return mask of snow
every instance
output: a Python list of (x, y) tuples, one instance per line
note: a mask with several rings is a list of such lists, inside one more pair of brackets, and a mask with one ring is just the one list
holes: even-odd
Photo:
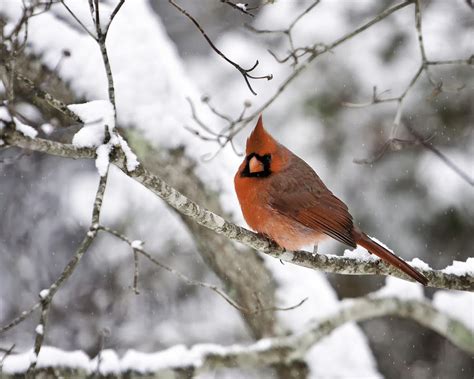
[(127, 143), (123, 138), (123, 137), (119, 135), (118, 138), (118, 144), (119, 142), (121, 148), (125, 155), (126, 159), (126, 165), (127, 169), (129, 172), (133, 171), (138, 167), (139, 163), (137, 157), (133, 152)]
[(461, 322), (474, 331), (474, 294), (467, 292), (457, 292), (440, 290), (435, 293), (433, 297), (433, 306), (442, 312), (446, 313), (455, 319)]
[[(8, 111), (7, 107), (0, 105), (0, 120), (10, 121), (11, 119), (11, 117)], [(2, 123), (1, 125), (0, 123), (0, 130), (3, 126)]]
[(408, 262), (413, 268), (416, 268), (424, 270), (432, 270), (432, 268), (425, 262), (418, 258), (415, 258)]
[(35, 329), (36, 334), (41, 335), (43, 335), (44, 331), (44, 328), (42, 324), (39, 324)]
[(163, 351), (155, 353), (145, 353), (132, 350), (127, 351), (121, 361), (121, 368), (123, 372), (130, 371), (137, 371), (141, 373), (153, 372), (167, 367), (186, 366), (193, 366), (196, 362), (196, 358), (187, 353), (189, 350), (183, 345), (177, 345)]
[(32, 351), (28, 354), (29, 363), (32, 364), (32, 363), (36, 363), (38, 359), (38, 356), (34, 350), (30, 350)]
[[(198, 172), (204, 180), (218, 189), (224, 206), (240, 217), (233, 192), (231, 176), (236, 168), (238, 159), (226, 149), (214, 161), (203, 163), (200, 158), (214, 148), (208, 143), (203, 143), (181, 127), (191, 122), (185, 97), (190, 95), (205, 120), (210, 120), (201, 106), (197, 92), (190, 83), (189, 75), (203, 82), (212, 83), (201, 70), (197, 76), (184, 69), (160, 22), (155, 19), (146, 1), (130, 1), (125, 3), (115, 20), (107, 42), (115, 81), (119, 124), (126, 127), (130, 126), (141, 130), (149, 141), (159, 147), (186, 146), (186, 152), (198, 161)], [(75, 46), (67, 65), (58, 67), (59, 75), (69, 83), (77, 95), (92, 99), (106, 98), (107, 84), (97, 47), (94, 41), (77, 27), (72, 27), (62, 20), (71, 20), (61, 7), (55, 7), (53, 12), (32, 19), (29, 26), (31, 50), (41, 56), (50, 69), (54, 69), (65, 48)], [(335, 310), (338, 304), (337, 296), (321, 274), (273, 260), (269, 265), (277, 277), (279, 285), (278, 296), (283, 305), (287, 305), (287, 298), (296, 301), (309, 296), (309, 300), (296, 310), (278, 313), (278, 317), (291, 329), (296, 329), (313, 317), (322, 317)], [(351, 375), (378, 377), (376, 365), (364, 335), (354, 323), (336, 330), (309, 353), (308, 358), (313, 376), (338, 377)], [(316, 8), (317, 21), (313, 18), (303, 18), (295, 29), (295, 40), (299, 43), (329, 40), (349, 29), (344, 12), (338, 12), (334, 18), (334, 7), (345, 7), (337, 2), (324, 2)], [(260, 97), (252, 100), (256, 107), (268, 96), (288, 71), (283, 65), (275, 64), (269, 55), (261, 55), (254, 44), (243, 36), (230, 36), (226, 34), (219, 44), (223, 50), (231, 52), (233, 57), (244, 60), (258, 55), (261, 69), (275, 73), (275, 81), (255, 85)], [(344, 52), (349, 63), (364, 68), (359, 79), (370, 88), (373, 83), (397, 90), (407, 82), (412, 74), (409, 69), (389, 75), (391, 67), (381, 70), (375, 58), (369, 61), (358, 45), (352, 43)], [(100, 172), (107, 171), (111, 146), (103, 145), (105, 124), (102, 112), (100, 117), (91, 120), (73, 137), (76, 147), (82, 144), (97, 148), (98, 154), (97, 165)], [(302, 10), (298, 2), (284, 1), (261, 9), (257, 22), (260, 27), (283, 28)], [(132, 184), (117, 182), (114, 193), (107, 194), (115, 197), (104, 204), (104, 213), (115, 222), (123, 212), (128, 201), (135, 203), (137, 194), (150, 196)], [(119, 362), (124, 367), (133, 367), (135, 363), (150, 367), (180, 358), (188, 350), (183, 346), (175, 346), (162, 356), (131, 351)], [(249, 96), (245, 85), (221, 85), (222, 81), (213, 80), (223, 88), (220, 94), (213, 88), (205, 87), (233, 113), (237, 113), (239, 100), (227, 101), (231, 98), (243, 99)], [(417, 285), (389, 277), (386, 286), (380, 291), (382, 296), (407, 295), (418, 298), (421, 290)], [(385, 40), (386, 29), (376, 25), (374, 31), (365, 33), (365, 48), (376, 51)], [(304, 127), (309, 121), (300, 118), (282, 131), (286, 141), (313, 149), (308, 141), (297, 141), (294, 131)], [(290, 86), (283, 100), (275, 102), (271, 112), (275, 121), (284, 113), (291, 103), (296, 87)], [(89, 29), (94, 30), (85, 3), (67, 1)], [(156, 230), (165, 230), (168, 236), (179, 227), (169, 223), (170, 215), (161, 209), (156, 214), (165, 215), (157, 220)], [(379, 259), (362, 248), (343, 253), (347, 257), (369, 261)], [(117, 357), (104, 351), (100, 371), (117, 368)], [(127, 156), (127, 169), (133, 170), (139, 162), (120, 139), (113, 144), (119, 143)], [(439, 185), (450, 184), (439, 180), (442, 167), (433, 170), (433, 184), (429, 190), (437, 193)], [(78, 208), (75, 213), (90, 218), (89, 210), (82, 206), (83, 202), (72, 201), (70, 205)], [(238, 77), (231, 67), (223, 65), (223, 69), (209, 71), (226, 79), (229, 72)], [(390, 17), (394, 25), (400, 24), (408, 9)], [(407, 53), (405, 59), (414, 67), (420, 62)], [(321, 129), (320, 123), (312, 124), (316, 138), (323, 138), (316, 133)], [(79, 185), (85, 178), (81, 177), (72, 179)], [(103, 4), (103, 12), (110, 11), (109, 4)], [(71, 185), (75, 192), (70, 196), (78, 196), (76, 187)], [(116, 205), (105, 213), (109, 203)], [(452, 46), (446, 46), (446, 54), (450, 53)], [(326, 167), (320, 167), (319, 172), (325, 174)], [(76, 186), (85, 192), (87, 186)], [(462, 266), (457, 265), (453, 270), (461, 270)], [(467, 41), (468, 36), (462, 36), (462, 41)], [(312, 27), (316, 22), (321, 28)]]
[[(100, 352), (100, 362), (99, 355), (90, 360), (82, 351), (67, 352), (56, 348), (45, 346), (41, 349), (37, 363), (38, 368), (54, 367), (81, 370), (88, 374), (99, 372), (103, 375), (117, 375), (129, 372), (137, 372), (143, 374), (179, 367), (196, 367), (202, 365), (204, 357), (209, 354), (221, 356), (228, 354), (237, 354), (247, 351), (261, 351), (270, 348), (270, 339), (263, 339), (252, 345), (251, 350), (246, 345), (236, 345), (224, 346), (213, 344), (198, 344), (189, 349), (184, 345), (177, 345), (161, 351), (152, 353), (141, 352), (134, 350), (129, 350), (120, 358), (114, 350), (105, 349)], [(24, 353), (8, 355), (5, 359), (2, 371), (7, 374), (20, 374), (26, 372), (31, 361), (36, 357), (33, 350)]]
[(452, 274), (460, 276), (467, 275), (474, 275), (474, 257), (471, 257), (466, 260), (466, 262), (458, 261), (453, 261), (453, 264), (449, 266), (441, 271), (447, 274)]
[[(97, 153), (96, 166), (100, 175), (105, 175), (109, 162), (109, 156), (113, 146), (120, 146), (126, 157), (126, 166), (128, 171), (133, 171), (138, 167), (139, 163), (137, 157), (133, 152), (127, 143), (115, 130), (115, 111), (113, 105), (109, 101), (103, 100), (96, 100), (81, 104), (74, 104), (68, 105), (68, 108), (79, 116), (85, 125), (74, 135), (72, 142), (74, 146), (81, 148), (86, 147), (97, 147)], [(108, 130), (110, 140), (107, 144), (103, 144), (105, 136), (105, 130)]]
[(348, 250), (347, 248), (344, 252), (343, 256), (347, 258), (355, 259), (364, 262), (374, 262), (380, 259), (380, 258), (375, 255), (370, 253), (364, 248), (360, 246), (357, 246), (357, 248), (353, 250)]
[(120, 363), (120, 359), (115, 351), (109, 349), (105, 349), (100, 352), (100, 363), (98, 356), (91, 360), (90, 367), (91, 371), (97, 372), (98, 370), (103, 376), (110, 375), (119, 375), (121, 370)]
[[(78, 369), (85, 370), (88, 374), (90, 371), (90, 362), (88, 357), (83, 351), (77, 351), (67, 352), (53, 347), (43, 346), (39, 354), (37, 361), (37, 367), (40, 368), (56, 366), (59, 367), (67, 367), (73, 369)], [(6, 357), (3, 363), (3, 373), (8, 374), (20, 374), (26, 372), (30, 364), (31, 360), (36, 358), (33, 349), (24, 353), (10, 355)]]
[(45, 299), (49, 294), (49, 289), (44, 289), (40, 291), (39, 295), (41, 299)]
[(96, 150), (97, 157), (95, 163), (97, 169), (100, 176), (104, 176), (107, 172), (109, 164), (109, 157), (111, 150), (111, 146), (108, 144), (104, 144), (99, 146)]
[(54, 127), (49, 123), (45, 123), (40, 126), (40, 127), (43, 132), (47, 135), (51, 134), (54, 130)]
[(247, 9), (247, 4), (243, 3), (238, 3), (234, 4), (237, 5), (235, 6), (243, 10), (244, 11), (248, 10)]
[[(58, 367), (62, 367), (71, 369), (82, 370), (89, 374), (99, 371), (102, 375), (115, 375), (129, 371), (144, 373), (151, 372), (169, 367), (185, 366), (198, 364), (201, 362), (203, 353), (215, 350), (217, 353), (217, 347), (208, 346), (204, 348), (200, 347), (194, 351), (188, 349), (183, 345), (179, 345), (156, 353), (144, 353), (132, 350), (127, 351), (123, 357), (119, 358), (116, 352), (108, 349), (101, 351), (100, 356), (100, 364), (97, 357), (90, 359), (83, 351), (76, 351), (68, 352), (53, 347), (43, 346), (40, 352), (37, 362), (37, 368)], [(31, 360), (35, 358), (33, 350), (19, 354), (13, 354), (6, 357), (3, 363), (3, 372), (6, 374), (20, 374), (26, 372), (30, 364)]]
[(134, 249), (143, 249), (144, 245), (144, 242), (140, 240), (134, 240), (133, 242), (132, 240), (131, 247)]
[(85, 126), (78, 131), (74, 136), (72, 142), (76, 147), (94, 147), (99, 145), (103, 142), (105, 134), (105, 130), (103, 125), (96, 125), (92, 126)]
[(424, 292), (422, 284), (411, 282), (390, 276), (386, 277), (385, 286), (378, 290), (370, 294), (369, 296), (377, 298), (390, 298), (394, 297), (403, 300), (424, 300)]
[[(204, 162), (201, 158), (206, 154), (215, 152), (218, 146), (198, 139), (183, 127), (193, 123), (186, 97), (192, 99), (201, 118), (212, 125), (215, 120), (200, 101), (201, 96), (194, 87), (182, 62), (159, 20), (151, 9), (148, 1), (138, 0), (125, 2), (110, 28), (107, 40), (108, 53), (114, 76), (118, 124), (123, 127), (131, 126), (141, 131), (149, 142), (158, 147), (169, 148), (184, 146), (187, 154), (199, 162), (196, 169), (205, 182), (222, 195), (222, 205), (229, 211), (237, 211), (232, 178), (239, 161), (229, 146), (219, 153), (218, 158)], [(91, 99), (104, 99), (102, 105), (107, 104), (107, 82), (99, 49), (94, 41), (78, 27), (62, 6), (54, 6), (51, 11), (31, 19), (29, 25), (29, 50), (42, 56), (44, 63), (54, 71), (64, 50), (74, 46), (72, 54), (64, 64), (57, 68), (58, 74), (68, 83), (76, 94)], [(89, 105), (85, 110), (86, 114), (76, 107), (69, 107), (92, 125), (85, 126), (77, 133), (73, 142), (77, 146), (98, 147), (103, 141), (103, 129), (98, 125), (108, 123), (102, 119), (104, 107), (100, 106), (96, 108)], [(93, 31), (87, 2), (68, 2), (76, 14)], [(11, 18), (20, 16), (21, 4), (0, 2), (0, 9)], [(137, 167), (138, 162), (123, 143), (119, 142), (127, 157), (127, 168), (130, 172)], [(113, 4), (103, 3), (100, 10), (105, 14), (113, 9)], [(98, 114), (88, 113), (97, 110)]]
[(25, 136), (33, 139), (37, 136), (38, 132), (32, 127), (20, 121), (17, 117), (13, 117), (13, 120), (15, 124), (16, 130), (20, 132)]
[[(336, 312), (340, 307), (337, 295), (322, 273), (291, 264), (282, 265), (279, 261), (265, 256), (265, 263), (273, 274), (278, 284), (276, 296), (276, 305), (283, 307), (292, 305), (305, 298), (309, 299), (299, 307), (290, 311), (278, 312), (277, 315), (284, 327), (291, 331), (298, 333), (312, 320), (325, 318)], [(366, 337), (358, 326), (354, 323), (350, 323), (339, 328), (310, 349), (306, 357), (306, 361), (310, 366), (312, 378), (327, 377), (364, 377), (377, 378), (381, 377), (377, 370), (377, 365), (368, 345)], [(346, 341), (351, 341), (350, 345)], [(344, 365), (339, 364), (344, 361)]]
[(103, 100), (95, 100), (81, 104), (74, 104), (68, 105), (68, 108), (79, 116), (84, 123), (84, 125), (74, 136), (72, 142), (76, 147), (97, 147), (103, 143), (105, 134), (105, 128), (107, 127), (110, 134), (115, 127), (115, 112), (113, 106), (109, 101)]

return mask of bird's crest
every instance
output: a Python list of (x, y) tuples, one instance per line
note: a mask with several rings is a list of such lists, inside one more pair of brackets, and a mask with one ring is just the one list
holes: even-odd
[(272, 153), (276, 151), (278, 144), (278, 142), (264, 129), (263, 124), (262, 115), (260, 115), (257, 123), (253, 131), (247, 140), (246, 149), (246, 155), (253, 153), (262, 155)]

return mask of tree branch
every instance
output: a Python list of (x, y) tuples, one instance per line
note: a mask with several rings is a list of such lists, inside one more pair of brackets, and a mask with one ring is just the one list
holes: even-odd
[[(142, 184), (182, 214), (189, 217), (196, 223), (227, 237), (228, 239), (242, 243), (275, 258), (301, 266), (333, 273), (356, 275), (389, 275), (411, 281), (404, 273), (380, 260), (374, 261), (363, 261), (351, 258), (331, 255), (314, 254), (304, 251), (289, 252), (280, 248), (270, 241), (244, 228), (238, 226), (209, 211), (190, 200), (174, 188), (170, 186), (158, 176), (154, 175), (140, 165), (134, 171), (128, 172), (126, 165), (125, 158), (122, 153), (116, 152), (112, 158), (112, 163), (129, 176)], [(79, 149), (72, 145), (59, 143), (38, 138), (32, 139), (10, 128), (5, 128), (4, 133), (1, 137), (6, 145), (29, 149), (54, 155), (72, 158), (95, 158), (95, 151), (91, 149)], [(420, 269), (419, 269), (429, 280), (428, 286), (442, 288), (474, 291), (474, 278), (470, 275), (459, 276), (452, 274), (447, 274), (440, 270)]]
[[(276, 284), (270, 272), (259, 255), (254, 254), (251, 249), (237, 249), (235, 245), (229, 242), (227, 238), (197, 224), (193, 220), (178, 213), (182, 217), (182, 221), (189, 230), (196, 244), (198, 252), (209, 267), (217, 275), (224, 285), (225, 291), (234, 301), (246, 309), (255, 309), (258, 303), (259, 312), (246, 312), (239, 311), (253, 337), (257, 339), (286, 333), (286, 329), (278, 320), (270, 309), (279, 310), (275, 306), (275, 296)], [(218, 213), (223, 214), (218, 193), (209, 189), (206, 184), (194, 171), (195, 164), (194, 160), (188, 158), (181, 149), (173, 150), (156, 149), (138, 133), (126, 128), (127, 137), (133, 142), (134, 150), (139, 151), (144, 165), (150, 168), (151, 172), (163, 177), (176, 188), (187, 193), (199, 203)], [(303, 379), (306, 368), (305, 362), (300, 362), (295, 366), (287, 367), (281, 364), (275, 367), (278, 378), (285, 379), (296, 377)], [(61, 97), (67, 99), (67, 103), (78, 103), (77, 98), (63, 82), (52, 73), (47, 72), (46, 75), (55, 78), (55, 85), (60, 88)], [(43, 65), (34, 64), (20, 67), (28, 76), (42, 78), (45, 74)], [(54, 98), (54, 107), (67, 117), (63, 110), (68, 109), (66, 104)], [(37, 105), (42, 113), (49, 114), (51, 104), (39, 101)], [(24, 82), (17, 80), (18, 88), (25, 88), (22, 93), (30, 94), (29, 88)], [(29, 57), (24, 57), (21, 62), (36, 62), (35, 58)], [(96, 153), (92, 153), (90, 158), (94, 158)], [(66, 123), (70, 122), (66, 117)], [(91, 152), (82, 151), (86, 154)], [(251, 282), (252, 286), (247, 285)]]
[(199, 23), (191, 14), (181, 7), (173, 0), (168, 0), (171, 5), (188, 18), (189, 18), (198, 29), (213, 50), (226, 61), (239, 71), (243, 77), (249, 89), (253, 95), (258, 95), (253, 89), (250, 83), (249, 79), (265, 79), (270, 80), (274, 77), (271, 74), (262, 76), (254, 76), (251, 72), (258, 66), (259, 62), (258, 59), (253, 66), (247, 69), (244, 68), (230, 59), (223, 53), (219, 50), (208, 36), (202, 27)]
[[(462, 350), (470, 354), (474, 353), (474, 333), (470, 328), (461, 322), (441, 312), (427, 301), (417, 300), (408, 300), (392, 297), (376, 298), (368, 297), (345, 301), (337, 311), (327, 317), (309, 322), (302, 330), (288, 336), (263, 339), (251, 345), (233, 345), (228, 347), (209, 344), (190, 347), (176, 346), (158, 353), (149, 354), (134, 352), (121, 358), (119, 366), (122, 370), (118, 374), (131, 375), (135, 377), (144, 376), (158, 378), (172, 378), (191, 377), (217, 369), (238, 367), (250, 369), (261, 368), (284, 362), (288, 364), (303, 359), (308, 351), (317, 343), (341, 326), (351, 322), (357, 322), (387, 316), (395, 316), (412, 320), (427, 328), (437, 332)], [(16, 359), (16, 366), (21, 359), (10, 356), (5, 359), (4, 370), (7, 378), (14, 374), (21, 374), (18, 370), (9, 372), (9, 359)], [(84, 366), (83, 371), (74, 371), (75, 377), (84, 377), (93, 365)], [(180, 363), (154, 364), (154, 362), (166, 362), (172, 356), (180, 356)], [(42, 366), (43, 370), (55, 368), (61, 370), (68, 369), (67, 365), (59, 367), (49, 365), (47, 361)], [(30, 354), (24, 353), (21, 358), (27, 360)], [(100, 372), (104, 375), (110, 373)]]
[(97, 234), (97, 229), (95, 226), (98, 222), (102, 205), (102, 201), (106, 186), (107, 179), (107, 175), (100, 178), (93, 209), (92, 216), (92, 220), (88, 231), (76, 252), (54, 283), (50, 285), (48, 289), (42, 290), (39, 295), (40, 301), (6, 325), (0, 328), (0, 335), (23, 321), (37, 309), (41, 307), (41, 312), (40, 323), (36, 329), (36, 335), (34, 347), (33, 356), (28, 367), (27, 376), (34, 376), (36, 371), (37, 358), (41, 350), (45, 335), (47, 320), (51, 304), (56, 293), (64, 284), (74, 272), (83, 256), (87, 251), (95, 238)]
[[(415, 0), (406, 0), (385, 10), (361, 26), (348, 33), (328, 44), (315, 43), (314, 45), (304, 48), (304, 54), (297, 57), (300, 58), (304, 55), (308, 58), (296, 67), (291, 74), (282, 82), (273, 95), (256, 110), (244, 118), (241, 117), (230, 121), (224, 129), (226, 134), (224, 143), (221, 143), (222, 135), (215, 139), (220, 144), (220, 149), (232, 141), (235, 136), (242, 130), (253, 120), (267, 109), (284, 91), (295, 79), (307, 69), (316, 58), (330, 51), (349, 40), (381, 21), (395, 12), (411, 4)], [(297, 19), (292, 22), (298, 22), (298, 17)]]
[[(409, 143), (400, 144), (397, 135), (398, 130), (402, 116), (403, 107), (406, 97), (418, 81), (424, 72), (434, 89), (435, 96), (443, 91), (443, 82), (434, 80), (430, 71), (430, 66), (441, 65), (474, 65), (474, 55), (467, 59), (463, 59), (442, 61), (431, 61), (427, 59), (422, 30), (422, 16), (420, 0), (413, 0), (414, 4), (415, 26), (420, 54), (421, 62), (419, 67), (403, 92), (398, 97), (380, 98), (376, 92), (375, 86), (372, 101), (360, 104), (348, 103), (342, 103), (350, 107), (362, 107), (389, 102), (396, 102), (397, 104), (395, 115), (389, 138), (379, 150), (373, 158), (365, 159), (354, 159), (354, 163), (365, 164), (370, 164), (375, 162), (381, 158), (387, 151), (398, 151), (407, 146), (414, 145)], [(474, 179), (472, 179), (446, 157), (429, 142), (414, 133), (411, 127), (407, 125), (407, 128), (416, 139), (415, 143), (424, 147), (437, 155), (442, 161), (471, 186), (474, 186)]]
[[(149, 253), (143, 249), (142, 244), (134, 244), (134, 242), (124, 235), (106, 226), (99, 226), (98, 230), (106, 232), (120, 239), (128, 244), (132, 248), (134, 255), (140, 254), (148, 259), (150, 262), (174, 275), (184, 282), (188, 285), (206, 288), (214, 292), (223, 298), (225, 301), (238, 310), (246, 314), (256, 314), (261, 312), (276, 311), (286, 311), (295, 309), (303, 304), (308, 298), (303, 299), (295, 305), (287, 307), (279, 307), (261, 308), (257, 301), (257, 307), (254, 309), (249, 309), (244, 307), (237, 303), (221, 289), (214, 285), (207, 283), (198, 281), (191, 279), (185, 275), (171, 267), (164, 264), (155, 258)], [(136, 293), (136, 279), (138, 276), (136, 263), (138, 258), (134, 258), (135, 266), (134, 285), (133, 287)]]

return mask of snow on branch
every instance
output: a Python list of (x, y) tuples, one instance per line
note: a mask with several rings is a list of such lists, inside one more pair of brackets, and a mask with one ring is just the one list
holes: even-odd
[[(159, 177), (153, 174), (140, 164), (132, 172), (127, 169), (127, 160), (124, 154), (118, 150), (112, 153), (111, 162), (121, 169), (125, 174), (139, 182), (166, 202), (180, 213), (189, 217), (199, 224), (229, 238), (275, 258), (309, 268), (334, 273), (356, 275), (389, 275), (407, 280), (411, 280), (394, 267), (386, 265), (382, 260), (373, 261), (332, 255), (315, 254), (305, 251), (288, 252), (280, 248), (271, 241), (232, 223), (213, 213), (197, 204), (169, 185)], [(7, 125), (3, 130), (1, 137), (7, 146), (14, 146), (64, 157), (75, 158), (95, 158), (95, 150), (87, 148), (78, 148), (74, 145), (61, 143), (38, 138), (32, 139), (25, 136)], [(470, 259), (465, 263), (461, 264), (465, 270), (445, 272), (441, 270), (432, 270), (421, 264), (420, 270), (429, 280), (428, 286), (440, 288), (474, 291), (474, 260)]]
[[(325, 318), (311, 321), (300, 331), (288, 336), (262, 339), (250, 345), (238, 345), (224, 346), (212, 344), (200, 344), (187, 348), (181, 344), (156, 353), (143, 353), (132, 350), (127, 351), (120, 359), (115, 352), (110, 350), (101, 351), (101, 359), (89, 359), (82, 351), (66, 352), (50, 347), (45, 347), (39, 355), (37, 365), (39, 372), (53, 369), (57, 372), (73, 372), (76, 378), (86, 377), (93, 373), (99, 373), (104, 376), (115, 377), (122, 375), (129, 375), (135, 377), (173, 378), (190, 377), (217, 369), (237, 367), (251, 369), (266, 367), (283, 362), (289, 363), (303, 359), (310, 348), (339, 327), (350, 322), (356, 322), (389, 315), (410, 319), (436, 332), (450, 340), (456, 346), (469, 353), (474, 353), (474, 331), (460, 321), (441, 312), (425, 300), (406, 300), (395, 297), (368, 297), (344, 301), (336, 312)], [(3, 366), (4, 377), (9, 378), (26, 372), (30, 361), (31, 351), (20, 354), (11, 354), (4, 359)]]

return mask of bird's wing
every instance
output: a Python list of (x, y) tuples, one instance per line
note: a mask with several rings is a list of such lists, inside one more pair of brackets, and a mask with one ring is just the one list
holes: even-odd
[(357, 247), (353, 235), (353, 221), (346, 205), (334, 195), (324, 184), (314, 171), (302, 160), (297, 158), (291, 166), (290, 171), (272, 181), (269, 199), (270, 206), (279, 213), (294, 220), (311, 229), (318, 231), (352, 247)]

